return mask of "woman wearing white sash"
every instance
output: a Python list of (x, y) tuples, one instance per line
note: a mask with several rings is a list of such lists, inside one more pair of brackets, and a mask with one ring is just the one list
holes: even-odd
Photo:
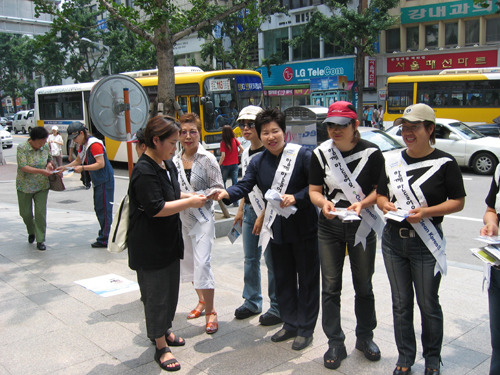
[(386, 156), (385, 170), (382, 174), (377, 189), (377, 204), (384, 214), (390, 212), (403, 214), (402, 209), (410, 215), (401, 221), (388, 219), (382, 238), (382, 250), (392, 293), (394, 328), (399, 355), (393, 375), (409, 374), (416, 358), (416, 341), (413, 323), (414, 297), (414, 289), (421, 314), (423, 355), (425, 362), (425, 375), (439, 375), (443, 334), (443, 316), (438, 293), (442, 274), (446, 273), (445, 243), (441, 226), (444, 215), (462, 211), (465, 200), (465, 192), (461, 172), (456, 161), (451, 155), (431, 146), (435, 143), (435, 114), (432, 108), (421, 103), (406, 107), (402, 118), (395, 120), (394, 125), (401, 125), (401, 133), (407, 148), (400, 153)]
[[(489, 375), (500, 374), (500, 267), (491, 267), (485, 264), (486, 270), (489, 274), (488, 283), (489, 314), (492, 352)], [(499, 229), (500, 207), (500, 164), (496, 169), (486, 201), (487, 207), (485, 214), (483, 218), (484, 226), (479, 233), (483, 236), (498, 236)]]
[[(214, 291), (215, 283), (210, 263), (211, 259), (211, 250), (215, 236), (213, 201), (208, 199), (206, 205), (200, 209), (190, 209), (181, 212), (182, 229), (185, 249), (184, 258), (181, 262), (181, 281), (193, 283), (199, 299), (197, 307), (188, 315), (188, 319), (198, 318), (206, 310), (206, 332), (210, 334), (215, 333), (218, 329), (218, 322), (214, 305)], [(202, 191), (207, 193), (214, 188), (223, 188), (222, 176), (216, 159), (213, 154), (206, 151), (200, 144), (201, 123), (199, 117), (192, 112), (179, 117), (181, 127), (179, 140), (183, 148), (182, 154), (174, 156), (173, 161), (179, 172), (179, 183), (182, 191), (188, 193), (196, 193)]]
[[(376, 188), (384, 162), (383, 154), (376, 145), (360, 138), (356, 109), (350, 102), (338, 101), (329, 107), (329, 111), (325, 123), (330, 139), (315, 149), (311, 161), (309, 180), (309, 193), (312, 202), (321, 209), (318, 234), (322, 276), (322, 315), (323, 329), (328, 339), (329, 348), (324, 357), (324, 366), (335, 370), (347, 356), (344, 333), (341, 327), (341, 307), (340, 298), (342, 287), (342, 274), (347, 246), (351, 267), (353, 284), (355, 292), (356, 338), (356, 348), (362, 351), (367, 359), (374, 361), (380, 360), (380, 350), (373, 340), (373, 331), (377, 325), (375, 310), (375, 302), (372, 285), (376, 250), (376, 228), (383, 229), (383, 220), (376, 212), (374, 208), (376, 201)], [(336, 215), (331, 214), (337, 207), (355, 211), (363, 220), (344, 221)]]
[[(271, 204), (267, 203), (263, 226), (260, 236), (261, 241), (266, 234), (269, 238), (276, 284), (276, 292), (280, 315), (284, 323), (283, 328), (272, 336), (271, 341), (276, 342), (283, 341), (296, 337), (291, 349), (300, 350), (308, 346), (311, 342), (319, 310), (319, 260), (317, 240), (317, 210), (309, 199), (308, 182), (311, 153), (310, 149), (298, 145), (285, 143), (286, 124), (284, 115), (277, 109), (268, 109), (258, 114), (255, 123), (256, 129), (266, 150), (252, 158), (244, 176), (236, 185), (220, 192), (217, 197), (218, 200), (226, 198), (231, 202), (235, 202), (251, 192), (256, 184), (264, 194), (272, 188), (279, 193), (282, 200), (280, 204), (282, 208), (289, 208), (293, 205), (299, 210), (287, 218), (275, 214)], [(262, 248), (266, 248), (267, 242), (262, 240)]]

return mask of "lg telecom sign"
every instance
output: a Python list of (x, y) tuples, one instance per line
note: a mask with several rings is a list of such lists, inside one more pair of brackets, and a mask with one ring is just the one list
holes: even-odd
[(344, 75), (348, 77), (349, 82), (354, 80), (354, 57), (348, 57), (346, 58), (325, 60), (305, 63), (290, 63), (285, 65), (271, 66), (271, 75), (268, 74), (267, 68), (261, 68), (257, 69), (262, 75), (264, 86), (295, 84), (300, 84), (309, 83), (311, 78), (317, 78)]

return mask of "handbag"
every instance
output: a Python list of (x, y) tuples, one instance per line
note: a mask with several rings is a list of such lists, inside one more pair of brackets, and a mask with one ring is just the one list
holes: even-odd
[(53, 173), (48, 177), (50, 185), (50, 188), (48, 189), (55, 191), (64, 191), (65, 189), (65, 187), (61, 176), (57, 173)]
[(128, 248), (127, 241), (127, 235), (129, 224), (129, 197), (127, 193), (122, 200), (119, 209), (117, 213), (114, 217), (111, 226), (110, 230), (110, 234), (108, 238), (108, 245), (107, 250), (112, 253), (119, 253), (123, 251)]

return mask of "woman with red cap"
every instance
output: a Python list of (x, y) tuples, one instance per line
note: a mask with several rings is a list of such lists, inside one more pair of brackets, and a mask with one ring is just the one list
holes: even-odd
[[(342, 271), (347, 248), (351, 265), (353, 283), (355, 292), (356, 336), (356, 348), (362, 351), (368, 360), (375, 361), (380, 359), (380, 350), (373, 340), (373, 331), (377, 324), (372, 283), (376, 250), (376, 232), (380, 233), (383, 227), (382, 218), (375, 213), (376, 187), (384, 161), (383, 155), (377, 145), (360, 138), (356, 109), (350, 102), (339, 101), (330, 105), (328, 115), (324, 122), (330, 138), (315, 149), (311, 161), (309, 179), (309, 193), (311, 201), (322, 210), (319, 219), (318, 239), (322, 278), (322, 317), (323, 329), (328, 339), (329, 348), (324, 356), (324, 366), (335, 370), (347, 356), (344, 333), (341, 327), (340, 300), (342, 285)], [(342, 219), (346, 210), (351, 213), (351, 218)]]

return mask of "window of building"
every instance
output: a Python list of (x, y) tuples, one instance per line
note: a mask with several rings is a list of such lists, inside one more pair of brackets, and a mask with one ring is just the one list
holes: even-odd
[(278, 54), (283, 61), (288, 61), (288, 28), (281, 28), (279, 29), (270, 30), (264, 32), (264, 50), (265, 58), (269, 58), (272, 54)]
[(425, 47), (429, 49), (437, 49), (438, 45), (438, 41), (439, 25), (437, 24), (433, 24), (431, 25), (426, 25), (425, 27), (426, 39)]
[(452, 23), (446, 23), (445, 26), (445, 46), (449, 47), (453, 47), (457, 45), (458, 45), (458, 25), (457, 21)]
[(486, 42), (496, 42), (500, 41), (500, 18), (491, 18), (486, 20)]
[(479, 42), (479, 20), (477, 19), (478, 20), (465, 21), (465, 44), (468, 45), (478, 44)]
[[(325, 58), (330, 57), (343, 56), (349, 54), (353, 54), (354, 50), (352, 46), (348, 44), (343, 41), (341, 41), (342, 45), (336, 45), (329, 42), (325, 40), (324, 43), (324, 56)], [(341, 46), (343, 45), (344, 47)]]
[(390, 29), (386, 31), (386, 50), (387, 52), (400, 51), (400, 29), (398, 28), (396, 29)]
[[(320, 57), (319, 52), (320, 48), (319, 47), (319, 37), (313, 37), (308, 40), (302, 43), (298, 46), (293, 49), (293, 59), (294, 61), (314, 59)], [(293, 38), (300, 36), (302, 33), (303, 26), (297, 26), (292, 28), (292, 34)]]
[(280, 5), (288, 9), (297, 9), (303, 7), (322, 4), (324, 3), (324, 0), (280, 0)]
[(406, 34), (407, 49), (416, 50), (418, 50), (419, 44), (419, 27), (417, 26), (415, 27), (410, 27), (406, 29), (407, 35)]

